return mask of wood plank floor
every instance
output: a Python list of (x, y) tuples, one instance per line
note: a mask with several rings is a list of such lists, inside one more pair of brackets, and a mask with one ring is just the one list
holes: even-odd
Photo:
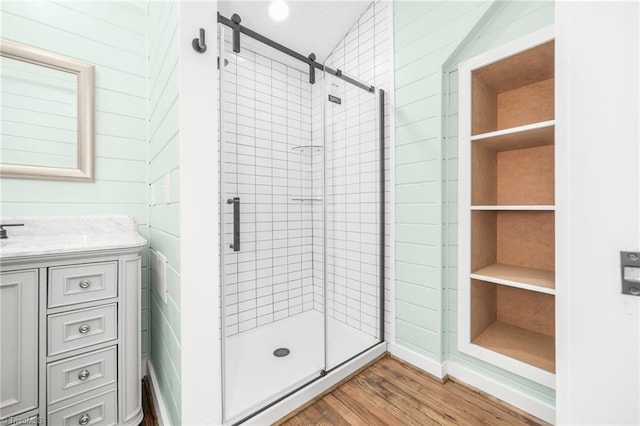
[(148, 377), (144, 377), (142, 381), (142, 404), (144, 416), (142, 421), (138, 426), (158, 426), (158, 421), (152, 396)]
[(546, 423), (490, 396), (451, 380), (444, 384), (415, 368), (391, 357), (385, 356), (330, 392), (276, 423), (277, 426), (312, 425), (414, 425), (418, 426), (429, 425), (546, 425)]

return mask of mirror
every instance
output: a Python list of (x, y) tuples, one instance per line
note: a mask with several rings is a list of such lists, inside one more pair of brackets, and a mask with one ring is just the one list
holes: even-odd
[(76, 181), (93, 181), (94, 97), (94, 66), (77, 60), (9, 40), (0, 38), (0, 177), (9, 178), (48, 179)]

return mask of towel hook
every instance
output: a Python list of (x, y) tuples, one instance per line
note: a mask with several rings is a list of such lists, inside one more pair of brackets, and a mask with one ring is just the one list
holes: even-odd
[(194, 38), (192, 42), (192, 46), (195, 51), (199, 53), (203, 53), (206, 52), (207, 48), (205, 41), (205, 31), (202, 27), (199, 30), (199, 38)]

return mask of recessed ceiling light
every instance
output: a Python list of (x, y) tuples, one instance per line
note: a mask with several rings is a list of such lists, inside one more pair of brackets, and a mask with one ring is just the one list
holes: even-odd
[(283, 0), (275, 0), (270, 3), (269, 9), (269, 14), (271, 18), (275, 21), (280, 22), (285, 20), (289, 15), (289, 7), (287, 3)]

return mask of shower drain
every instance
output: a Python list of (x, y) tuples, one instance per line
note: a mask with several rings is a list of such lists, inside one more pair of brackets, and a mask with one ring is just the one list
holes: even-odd
[(277, 348), (273, 353), (274, 356), (279, 357), (284, 357), (290, 354), (290, 350), (287, 348)]

